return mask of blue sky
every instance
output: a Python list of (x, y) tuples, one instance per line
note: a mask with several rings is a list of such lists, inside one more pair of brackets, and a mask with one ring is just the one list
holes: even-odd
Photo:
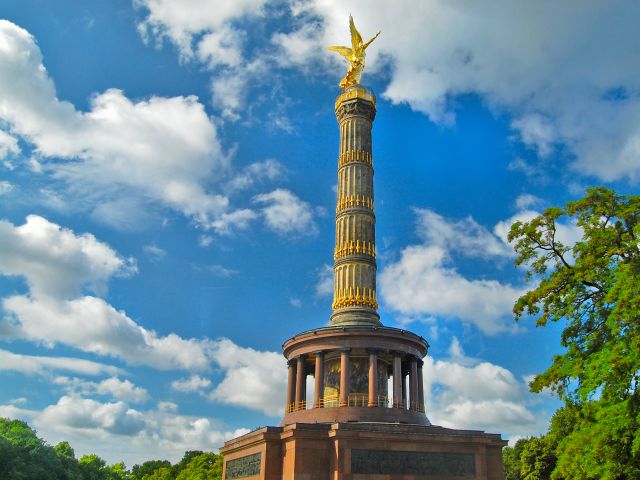
[[(407, 328), (426, 337), (432, 346), (425, 367), (427, 413), (432, 422), (450, 427), (486, 429), (514, 438), (543, 432), (557, 403), (548, 395), (529, 395), (526, 381), (546, 368), (558, 347), (561, 324), (535, 330), (533, 318), (514, 323), (510, 310), (514, 299), (527, 288), (505, 237), (511, 222), (583, 195), (586, 186), (603, 184), (627, 193), (636, 191), (640, 170), (640, 60), (634, 40), (639, 6), (632, 2), (599, 3), (513, 2), (376, 1), (183, 1), (42, 2), (5, 0), (0, 7), (0, 150), (0, 415), (28, 420), (51, 443), (67, 438), (79, 453), (96, 452), (111, 462), (180, 457), (185, 449), (217, 449), (225, 439), (261, 425), (280, 422), (287, 368), (280, 353), (282, 342), (299, 331), (326, 324), (329, 319), (338, 137), (333, 106), (345, 65), (323, 46), (348, 43), (348, 13), (352, 13), (363, 36), (384, 32), (369, 49), (363, 82), (378, 95), (378, 115), (373, 126), (380, 312), (384, 325)], [(566, 222), (560, 233), (568, 243), (579, 237), (578, 229)]]

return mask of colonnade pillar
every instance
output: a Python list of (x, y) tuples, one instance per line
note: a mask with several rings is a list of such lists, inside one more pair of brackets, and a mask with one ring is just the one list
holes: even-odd
[(343, 349), (341, 352), (340, 382), (339, 402), (339, 406), (348, 406), (348, 401), (350, 386), (350, 359), (349, 357), (350, 349)]
[[(410, 356), (403, 362), (401, 352), (393, 352), (393, 407), (418, 411), (424, 411), (423, 361), (418, 357)], [(301, 355), (288, 361), (287, 407), (287, 411), (306, 409), (306, 355)], [(350, 390), (350, 349), (341, 349), (340, 368), (339, 407), (348, 406)], [(377, 407), (379, 393), (378, 386), (378, 350), (370, 349), (368, 353), (369, 368), (368, 373), (368, 407)], [(313, 408), (322, 408), (324, 392), (324, 369), (325, 351), (315, 351), (315, 386), (313, 402)], [(409, 378), (408, 390), (406, 379), (407, 374)]]
[(368, 384), (368, 407), (377, 407), (378, 405), (377, 396), (378, 398), (378, 371), (377, 350), (369, 350), (369, 361)]
[(393, 406), (397, 408), (402, 408), (403, 402), (403, 386), (402, 388), (403, 381), (401, 359), (399, 352), (395, 352), (393, 359)]
[(296, 360), (290, 360), (287, 362), (288, 368), (288, 375), (287, 392), (286, 405), (287, 411), (291, 408), (291, 404), (295, 401), (296, 383)]
[(406, 382), (407, 374), (408, 372), (404, 369), (402, 369), (401, 384), (402, 382), (402, 401), (400, 409), (401, 408), (407, 408), (408, 393), (407, 390), (407, 380)]
[(322, 400), (324, 396), (324, 351), (316, 351), (315, 354), (315, 376), (314, 399), (314, 408), (321, 408)]
[(423, 371), (423, 366), (424, 362), (422, 360), (418, 360), (417, 368), (418, 384), (418, 397), (419, 407), (421, 411), (424, 411), (424, 394)]
[(409, 404), (409, 408), (413, 410), (417, 410), (419, 405), (418, 394), (418, 366), (416, 357), (411, 356), (410, 360), (409, 371), (409, 396), (410, 400)]
[(302, 402), (306, 400), (306, 385), (305, 362), (305, 355), (301, 355), (297, 357), (296, 377), (295, 408), (300, 410)]

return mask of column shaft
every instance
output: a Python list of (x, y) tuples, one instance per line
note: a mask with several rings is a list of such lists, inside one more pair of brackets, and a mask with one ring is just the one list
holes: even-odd
[(371, 131), (376, 112), (375, 99), (372, 94), (359, 85), (346, 91), (337, 99), (336, 112), (340, 133), (340, 145), (339, 149), (336, 218), (336, 241), (334, 253), (334, 295), (331, 320), (331, 325), (360, 323), (377, 325), (381, 324), (377, 312), (375, 243), (375, 225)]
[(305, 363), (305, 359), (303, 355), (297, 357), (296, 385), (295, 404), (296, 402), (295, 409), (302, 409), (303, 407), (302, 402), (306, 400), (306, 380)]
[(350, 391), (350, 365), (349, 350), (342, 350), (341, 353), (340, 383), (339, 402), (339, 406), (348, 406), (348, 399)]
[(293, 360), (288, 360), (288, 380), (287, 389), (286, 408), (288, 412), (291, 407), (291, 405), (295, 400), (295, 395), (296, 387), (295, 389), (296, 377), (296, 362)]
[(424, 394), (423, 371), (423, 362), (419, 360), (417, 369), (418, 373), (418, 399), (420, 410), (424, 412)]
[(418, 410), (418, 406), (419, 402), (418, 397), (418, 373), (417, 360), (415, 357), (411, 357), (410, 361), (409, 380), (410, 401), (409, 408), (413, 410)]
[(399, 353), (395, 353), (393, 360), (393, 406), (396, 408), (402, 408), (403, 401), (402, 398), (402, 377), (401, 358)]
[(368, 407), (378, 407), (378, 369), (377, 352), (369, 352), (369, 361), (368, 384)]
[(324, 396), (324, 352), (320, 351), (316, 352), (315, 363), (315, 376), (314, 399), (314, 408), (318, 408), (322, 407), (321, 402)]
[(406, 378), (407, 376), (403, 370), (401, 378), (402, 378), (402, 404), (401, 408), (407, 408), (407, 398), (408, 400), (406, 385)]

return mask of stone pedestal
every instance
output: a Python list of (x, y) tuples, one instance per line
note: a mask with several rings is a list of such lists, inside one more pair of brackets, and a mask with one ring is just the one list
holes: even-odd
[(313, 424), (297, 423), (280, 427), (265, 427), (227, 442), (221, 450), (225, 460), (223, 476), (225, 480), (245, 479), (252, 480), (362, 480), (368, 479), (391, 480), (500, 480), (504, 478), (500, 449), (507, 443), (497, 435), (480, 431), (456, 430), (432, 426), (358, 422), (354, 423)]

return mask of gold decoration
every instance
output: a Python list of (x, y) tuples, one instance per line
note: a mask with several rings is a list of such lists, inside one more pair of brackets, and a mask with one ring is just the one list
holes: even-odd
[(351, 241), (342, 243), (336, 246), (334, 253), (334, 259), (336, 260), (347, 255), (360, 254), (368, 255), (375, 258), (376, 254), (375, 251), (375, 246), (372, 242), (368, 242), (357, 240), (351, 240)]
[(335, 104), (335, 110), (337, 111), (341, 104), (346, 101), (356, 99), (362, 99), (367, 101), (373, 105), (375, 111), (376, 101), (375, 95), (362, 86), (360, 85), (348, 89), (341, 93), (337, 98)]
[(333, 310), (340, 308), (352, 306), (365, 306), (377, 310), (378, 306), (376, 299), (376, 292), (372, 289), (364, 287), (363, 288), (357, 287), (347, 287), (349, 288), (339, 289), (337, 292), (336, 298), (332, 306)]
[(338, 162), (339, 168), (349, 163), (355, 162), (359, 162), (364, 163), (369, 166), (372, 166), (372, 160), (371, 153), (364, 150), (351, 150), (340, 154)]
[(382, 32), (379, 32), (372, 38), (368, 42), (364, 43), (360, 34), (356, 28), (351, 14), (349, 20), (352, 47), (338, 46), (332, 46), (328, 47), (329, 50), (337, 52), (345, 58), (349, 64), (348, 72), (338, 85), (342, 88), (346, 88), (350, 86), (359, 84), (365, 64), (365, 50), (378, 36)]
[(374, 203), (373, 199), (364, 195), (349, 195), (351, 196), (340, 197), (337, 202), (336, 213), (337, 213), (347, 208), (354, 207), (365, 207), (374, 210)]

